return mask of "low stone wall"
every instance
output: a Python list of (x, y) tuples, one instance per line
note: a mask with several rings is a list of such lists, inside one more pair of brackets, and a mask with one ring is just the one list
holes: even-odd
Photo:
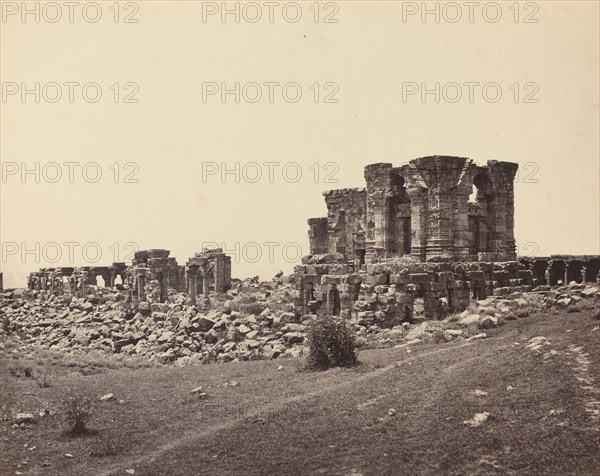
[[(294, 302), (296, 314), (337, 315), (361, 319), (370, 319), (384, 327), (390, 327), (403, 321), (410, 321), (414, 314), (414, 298), (423, 298), (424, 318), (439, 319), (448, 313), (464, 311), (473, 300), (481, 300), (493, 294), (503, 294), (507, 292), (528, 292), (540, 284), (564, 282), (556, 279), (557, 272), (563, 272), (565, 278), (577, 282), (589, 282), (593, 274), (594, 280), (599, 279), (596, 262), (600, 263), (600, 257), (555, 257), (540, 259), (536, 262), (525, 258), (519, 261), (493, 262), (463, 262), (413, 263), (401, 260), (357, 266), (346, 261), (341, 254), (327, 254), (305, 256), (301, 265), (295, 267), (294, 274), (295, 298)], [(545, 268), (538, 263), (546, 263)]]

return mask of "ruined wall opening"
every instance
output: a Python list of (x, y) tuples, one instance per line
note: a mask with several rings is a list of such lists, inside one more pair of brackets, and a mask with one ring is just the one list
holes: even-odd
[(96, 283), (96, 286), (101, 287), (105, 287), (106, 285), (104, 278), (103, 279), (102, 275), (97, 275), (95, 279)]
[(583, 283), (583, 276), (582, 272), (583, 264), (581, 261), (572, 261), (568, 263), (567, 272), (567, 282), (563, 284), (568, 284), (573, 281), (577, 283)]
[(328, 303), (331, 310), (332, 315), (339, 316), (341, 309), (341, 305), (340, 294), (336, 284), (332, 284), (328, 296)]
[(538, 261), (533, 264), (531, 271), (532, 271), (533, 278), (537, 279), (539, 285), (547, 285), (546, 275), (546, 271), (548, 263), (544, 261)]
[(472, 192), (469, 196), (468, 201), (470, 203), (476, 203), (476, 199), (478, 194), (478, 189), (476, 185), (474, 183), (472, 187)]
[(365, 263), (366, 250), (364, 249), (357, 249), (355, 250), (356, 258), (356, 264), (358, 268), (362, 267)]
[(591, 260), (587, 263), (585, 276), (586, 278), (586, 282), (593, 282), (597, 281), (600, 270), (600, 260)]
[(493, 238), (492, 227), (492, 208), (493, 196), (492, 183), (488, 175), (484, 173), (480, 173), (473, 179), (473, 191), (468, 200), (469, 218), (468, 216), (469, 230), (472, 236), (471, 249), (471, 253), (474, 257), (481, 252), (488, 252), (492, 251), (492, 242)]
[(566, 265), (564, 261), (553, 261), (549, 273), (549, 285), (557, 285), (559, 280), (563, 283), (565, 276)]
[(119, 274), (117, 275), (116, 276), (114, 282), (115, 285), (123, 285), (123, 280), (120, 274)]

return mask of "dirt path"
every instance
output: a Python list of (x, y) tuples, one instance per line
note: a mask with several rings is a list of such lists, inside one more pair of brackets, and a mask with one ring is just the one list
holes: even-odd
[[(318, 390), (267, 404), (258, 413), (271, 413), (284, 410), (287, 405), (310, 400), (312, 398), (340, 391), (353, 386), (379, 377), (399, 367), (399, 362), (403, 365), (416, 362), (424, 358), (445, 353), (472, 346), (477, 345), (478, 341), (472, 341), (458, 345), (453, 345), (415, 355), (411, 357), (349, 380), (332, 386), (322, 388)], [(149, 464), (166, 453), (180, 446), (192, 443), (202, 439), (220, 431), (233, 428), (239, 423), (239, 419), (233, 417), (221, 423), (200, 431), (195, 430), (138, 458), (125, 462), (121, 462), (108, 468), (99, 475), (104, 476), (109, 476), (116, 473), (125, 474), (125, 470), (144, 464)], [(490, 340), (485, 345), (490, 346)]]

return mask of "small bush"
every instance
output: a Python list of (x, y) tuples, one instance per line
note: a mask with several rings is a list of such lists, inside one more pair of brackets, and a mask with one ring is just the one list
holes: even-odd
[(19, 362), (9, 366), (9, 374), (17, 378), (33, 378), (34, 374), (33, 367), (27, 364)]
[(353, 331), (342, 320), (329, 317), (325, 317), (311, 322), (307, 334), (309, 353), (307, 360), (307, 367), (313, 369), (325, 369), (338, 366), (346, 367), (356, 365), (357, 363), (357, 348), (356, 337)]
[(76, 436), (84, 434), (88, 432), (87, 424), (88, 424), (93, 414), (94, 404), (92, 398), (83, 394), (77, 393), (67, 395), (62, 405), (62, 413), (64, 417), (67, 430), (71, 435)]
[(36, 375), (35, 380), (40, 388), (48, 388), (52, 386), (50, 381), (50, 377), (48, 373), (47, 372), (43, 372), (40, 374)]

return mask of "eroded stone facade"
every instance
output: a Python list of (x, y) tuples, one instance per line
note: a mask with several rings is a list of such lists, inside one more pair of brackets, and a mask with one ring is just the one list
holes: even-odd
[[(231, 287), (231, 258), (223, 253), (222, 249), (211, 249), (196, 253), (184, 266), (180, 266), (175, 258), (169, 256), (171, 251), (164, 249), (152, 249), (135, 252), (131, 265), (124, 263), (114, 263), (110, 266), (63, 267), (49, 268), (42, 268), (38, 271), (30, 273), (27, 280), (27, 288), (32, 291), (46, 290), (58, 295), (67, 293), (81, 298), (87, 294), (91, 286), (121, 287), (130, 291), (131, 299), (136, 302), (166, 302), (170, 290), (177, 292), (189, 292), (194, 302), (196, 294), (202, 294), (207, 298), (210, 292), (223, 293)], [(97, 277), (103, 277), (100, 282)]]
[(514, 232), (514, 179), (519, 164), (489, 160), (486, 166), (479, 166), (468, 158), (445, 156), (431, 156), (415, 159), (399, 167), (386, 163), (372, 164), (365, 167), (366, 188), (332, 190), (324, 193), (328, 213), (327, 217), (309, 219), (310, 254), (341, 253), (347, 259), (359, 265), (407, 255), (415, 257), (422, 261), (506, 261), (516, 259)]
[(338, 315), (386, 326), (413, 318), (415, 299), (422, 299), (424, 318), (435, 318), (466, 309), (472, 300), (483, 299), (492, 294), (531, 290), (537, 286), (592, 282), (600, 279), (600, 256), (553, 256), (545, 258), (523, 258), (517, 261), (514, 233), (514, 180), (519, 164), (507, 162), (489, 161), (486, 166), (478, 166), (466, 157), (433, 156), (415, 159), (398, 168), (386, 163), (365, 166), (366, 188), (333, 190), (324, 193), (328, 213), (327, 217), (309, 219), (310, 253), (294, 271), (296, 314)]
[(398, 259), (358, 266), (348, 262), (341, 253), (305, 256), (302, 265), (296, 266), (294, 278), (296, 293), (294, 304), (297, 314), (336, 315), (354, 319), (364, 324), (369, 323), (390, 327), (403, 321), (410, 321), (414, 314), (415, 298), (423, 299), (423, 316), (427, 318), (442, 318), (448, 313), (463, 311), (474, 300), (484, 299), (491, 295), (505, 295), (515, 292), (527, 292), (533, 289), (573, 283), (600, 283), (600, 256), (575, 256), (561, 255), (539, 258), (521, 258), (517, 261), (493, 262), (433, 262), (427, 263)]
[(185, 266), (186, 272), (188, 294), (190, 295), (193, 303), (195, 303), (197, 295), (202, 294), (204, 298), (208, 298), (211, 288), (214, 292), (221, 293), (225, 292), (231, 287), (231, 257), (224, 254), (222, 249), (208, 249), (201, 252), (197, 252), (193, 257), (189, 259)]

